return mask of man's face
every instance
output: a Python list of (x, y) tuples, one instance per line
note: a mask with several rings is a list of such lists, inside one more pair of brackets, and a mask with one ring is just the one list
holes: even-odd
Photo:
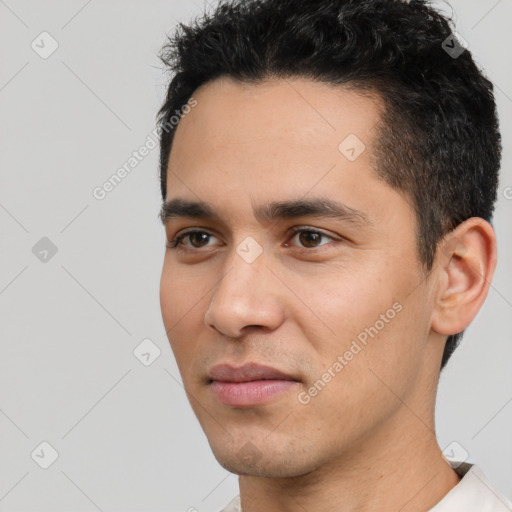
[[(169, 216), (165, 227), (168, 241), (188, 230), (200, 231), (184, 238), (178, 248), (166, 250), (161, 283), (161, 304), (164, 323), (189, 399), (218, 461), (233, 473), (266, 476), (294, 476), (305, 474), (368, 443), (411, 416), (402, 403), (419, 404), (426, 397), (424, 364), (432, 309), (432, 286), (425, 276), (416, 250), (415, 217), (409, 201), (374, 175), (372, 153), (380, 109), (378, 100), (303, 79), (270, 81), (254, 86), (223, 79), (206, 84), (193, 95), (198, 103), (180, 122), (172, 145), (167, 182), (167, 202), (177, 199), (206, 202), (216, 217)], [(347, 214), (339, 216), (313, 213), (300, 209), (266, 208), (271, 203), (320, 200), (344, 206)], [(235, 371), (250, 362), (273, 368), (287, 375), (290, 381), (274, 375)], [(211, 370), (222, 363), (236, 372)]]

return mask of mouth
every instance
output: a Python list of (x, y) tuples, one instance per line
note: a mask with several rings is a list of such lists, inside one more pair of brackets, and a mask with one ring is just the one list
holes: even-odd
[(275, 368), (252, 363), (248, 363), (240, 367), (235, 367), (225, 364), (215, 365), (208, 374), (210, 388), (218, 401), (225, 405), (235, 407), (252, 407), (266, 404), (275, 400), (298, 385), (300, 381), (295, 377)]

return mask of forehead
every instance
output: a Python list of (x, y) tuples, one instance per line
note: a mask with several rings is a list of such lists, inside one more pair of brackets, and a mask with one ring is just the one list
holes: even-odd
[(357, 168), (357, 163), (353, 160), (361, 151), (360, 159), (370, 166), (373, 140), (376, 134), (376, 125), (380, 117), (381, 105), (379, 98), (366, 96), (331, 85), (304, 79), (272, 79), (256, 84), (245, 83), (224, 77), (205, 84), (193, 93), (198, 105), (181, 119), (175, 134), (169, 160), (169, 169), (176, 172), (185, 167), (189, 173), (204, 166), (211, 171), (226, 172), (230, 167), (245, 171), (245, 178), (264, 173), (268, 179), (271, 174), (282, 181), (290, 169), (296, 176), (303, 170), (314, 168), (322, 171), (322, 166), (335, 164), (346, 167), (347, 162)]
[(365, 96), (355, 91), (305, 79), (274, 79), (256, 84), (243, 83), (224, 77), (203, 85), (193, 95), (198, 104), (183, 116), (176, 130), (169, 160), (167, 183), (167, 199), (182, 198), (207, 202), (219, 209), (225, 204), (252, 212), (252, 205), (273, 201), (293, 200), (308, 195), (330, 197), (362, 212), (368, 212), (369, 217), (389, 214), (384, 203), (389, 200), (385, 194), (397, 194), (372, 171), (375, 165), (372, 151), (383, 104), (378, 97)]
[(295, 146), (294, 151), (298, 152), (300, 148), (319, 151), (332, 150), (338, 155), (338, 145), (349, 135), (355, 135), (369, 147), (374, 133), (373, 129), (379, 119), (382, 103), (379, 97), (365, 95), (336, 86), (302, 78), (290, 79), (270, 79), (256, 84), (236, 81), (226, 76), (205, 84), (193, 94), (198, 104), (190, 113), (183, 117), (176, 131), (171, 158), (175, 153), (190, 149), (190, 143), (183, 147), (183, 142), (190, 142), (190, 136), (195, 138), (195, 148), (207, 149), (211, 156), (216, 156), (210, 152), (221, 148), (226, 154), (228, 148), (243, 147), (246, 156), (251, 149), (279, 149), (279, 154), (287, 154), (289, 145)]

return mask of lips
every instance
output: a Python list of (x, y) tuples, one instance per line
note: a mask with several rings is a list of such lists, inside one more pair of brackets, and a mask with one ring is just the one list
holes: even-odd
[(254, 363), (248, 363), (238, 368), (225, 364), (220, 364), (213, 367), (208, 374), (210, 381), (217, 381), (237, 383), (266, 380), (277, 380), (298, 381), (294, 377), (274, 368)]
[(250, 407), (261, 406), (275, 401), (284, 394), (297, 386), (299, 382), (296, 378), (278, 369), (253, 363), (248, 363), (238, 368), (225, 364), (221, 364), (213, 367), (208, 374), (210, 387), (216, 399), (223, 405), (234, 407)]

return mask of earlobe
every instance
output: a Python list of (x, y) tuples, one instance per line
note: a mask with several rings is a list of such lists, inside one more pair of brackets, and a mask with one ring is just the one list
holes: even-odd
[(458, 333), (466, 329), (478, 312), (486, 298), (495, 269), (497, 254), (495, 233), (491, 225), (483, 219), (474, 217), (461, 223), (452, 231), (446, 235), (439, 245), (434, 263), (437, 267), (438, 277), (438, 285), (434, 298), (435, 302), (432, 317), (432, 330), (440, 334), (449, 335)]

